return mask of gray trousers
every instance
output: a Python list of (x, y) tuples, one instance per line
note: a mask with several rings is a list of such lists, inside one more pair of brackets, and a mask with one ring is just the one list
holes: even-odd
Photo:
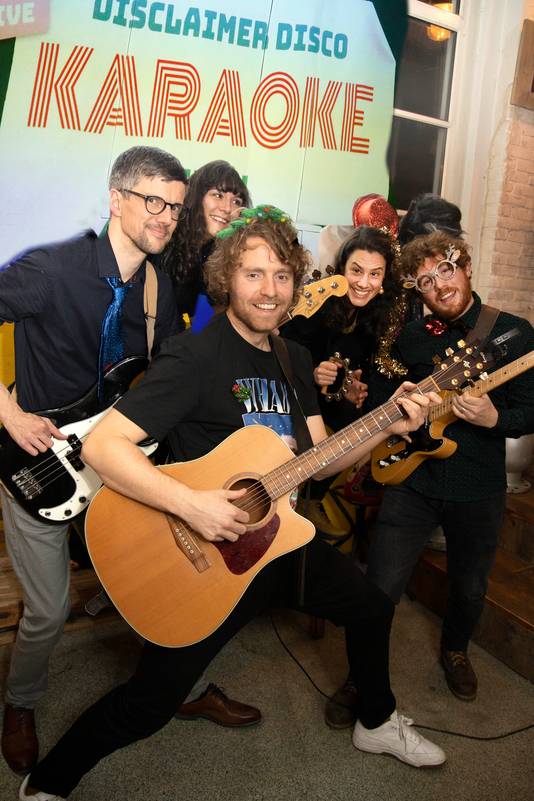
[(22, 587), (24, 608), (14, 647), (7, 681), (5, 699), (7, 703), (31, 709), (45, 693), (47, 687), (49, 657), (61, 635), (65, 621), (70, 611), (69, 588), (70, 578), (67, 536), (68, 525), (54, 526), (39, 522), (26, 513), (0, 486), (0, 494), (7, 550), (15, 572)]

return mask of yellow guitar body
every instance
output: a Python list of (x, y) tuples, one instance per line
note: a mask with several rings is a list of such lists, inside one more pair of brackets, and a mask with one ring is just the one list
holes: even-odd
[[(86, 517), (87, 547), (99, 579), (122, 616), (145, 639), (164, 646), (177, 647), (193, 644), (208, 636), (226, 619), (258, 572), (276, 558), (302, 546), (313, 538), (315, 530), (312, 524), (291, 510), (288, 493), (272, 502), (264, 491), (252, 514), (247, 533), (236, 543), (209, 543), (178, 519), (126, 497), (108, 488), (102, 488), (93, 499)], [(294, 454), (276, 433), (264, 426), (249, 426), (237, 431), (207, 455), (199, 459), (159, 467), (178, 481), (196, 490), (239, 488), (257, 481), (262, 476), (294, 458)]]
[[(447, 425), (457, 419), (454, 415), (447, 415), (453, 419), (444, 420), (444, 418), (431, 423), (428, 430), (429, 438), (439, 442), (433, 450), (412, 450), (406, 458), (401, 457), (407, 451), (407, 442), (402, 438), (393, 436), (386, 439), (373, 449), (371, 456), (371, 471), (374, 479), (380, 483), (387, 484), (401, 484), (425, 459), (445, 459), (452, 455), (457, 449), (457, 443), (452, 440), (441, 436)], [(380, 463), (387, 460), (391, 463), (381, 468)], [(391, 456), (398, 456), (400, 461), (391, 461)]]

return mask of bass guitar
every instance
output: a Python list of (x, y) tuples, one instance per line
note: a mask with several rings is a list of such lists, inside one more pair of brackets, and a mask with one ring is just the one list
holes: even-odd
[[(78, 401), (64, 407), (37, 412), (41, 416), (50, 418), (61, 431), (68, 436), (67, 440), (54, 439), (52, 447), (43, 453), (33, 456), (18, 446), (5, 429), (0, 427), (0, 480), (6, 489), (28, 513), (38, 520), (54, 524), (67, 522), (84, 510), (97, 490), (102, 486), (102, 481), (95, 471), (83, 462), (80, 455), (83, 441), (100, 420), (146, 369), (148, 361), (144, 358), (132, 356), (123, 359), (104, 373), (101, 400), (96, 385)], [(156, 449), (158, 443), (152, 440), (140, 446), (148, 456)]]
[(283, 325), (296, 316), (304, 316), (308, 318), (315, 314), (328, 298), (333, 296), (342, 297), (348, 292), (348, 284), (347, 280), (343, 275), (335, 274), (305, 285), (301, 288), (301, 293), (294, 307), (288, 311), (284, 318), (280, 321), (279, 326)]
[[(408, 442), (401, 437), (391, 436), (374, 448), (371, 455), (371, 472), (375, 481), (384, 484), (401, 484), (426, 458), (441, 459), (449, 458), (456, 450), (457, 443), (442, 435), (446, 427), (458, 419), (452, 410), (452, 401), (457, 393), (444, 392), (442, 403), (431, 408), (428, 417), (428, 423), (410, 435), (412, 441)], [(464, 390), (474, 397), (479, 397), (531, 368), (534, 364), (534, 351), (531, 352), (502, 367), (489, 375), (482, 375), (479, 381)]]
[[(143, 638), (164, 646), (178, 647), (196, 643), (211, 634), (225, 620), (257, 573), (271, 561), (304, 545), (313, 538), (315, 529), (309, 521), (292, 511), (289, 500), (291, 491), (321, 469), (402, 417), (404, 413), (394, 398), (297, 457), (274, 431), (259, 425), (239, 429), (208, 454), (198, 459), (157, 468), (195, 490), (247, 488), (246, 494), (234, 502), (250, 514), (247, 532), (236, 542), (207, 542), (184, 521), (127, 497), (105, 486), (93, 498), (86, 517), (86, 540), (89, 553), (97, 574), (106, 591), (123, 617)], [(419, 384), (421, 392), (459, 387), (470, 377), (477, 377), (485, 367), (485, 356), (472, 344), (444, 361), (433, 374)]]

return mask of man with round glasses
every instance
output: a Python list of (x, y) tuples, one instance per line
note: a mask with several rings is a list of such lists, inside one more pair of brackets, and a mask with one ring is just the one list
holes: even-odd
[[(387, 487), (370, 550), (368, 576), (398, 603), (419, 556), (432, 531), (441, 524), (447, 541), (447, 565), (449, 593), (441, 640), (441, 661), (449, 688), (456, 697), (464, 701), (473, 701), (477, 693), (477, 678), (467, 655), (468, 643), (482, 612), (489, 574), (493, 565), (499, 531), (503, 521), (506, 497), (505, 438), (520, 436), (534, 431), (534, 377), (532, 369), (478, 399), (466, 392), (454, 398), (452, 407), (458, 421), (447, 427), (446, 435), (458, 444), (456, 452), (447, 459), (426, 459), (401, 485)], [(402, 264), (405, 286), (414, 288), (430, 311), (429, 315), (408, 325), (397, 339), (395, 356), (409, 368), (408, 379), (418, 382), (433, 371), (435, 356), (444, 357), (446, 348), (458, 349), (458, 340), (465, 340), (477, 324), (482, 308), (481, 299), (471, 288), (471, 260), (466, 242), (440, 231), (413, 240), (403, 249)], [(507, 353), (498, 366), (511, 362), (534, 348), (534, 332), (529, 322), (501, 310), (489, 333), (488, 342), (516, 327), (521, 332), (507, 343)]]
[[(438, 262), (432, 270), (423, 272), (414, 279), (407, 277), (404, 281), (405, 288), (411, 288), (415, 287), (419, 292), (425, 294), (436, 288), (436, 279), (438, 278), (442, 281), (449, 281), (454, 277), (457, 265), (453, 259), (458, 257), (460, 251), (454, 251), (449, 253), (449, 257)], [(450, 245), (448, 250), (453, 250)]]
[[(438, 526), (442, 526), (447, 542), (447, 563), (449, 594), (442, 630), (440, 659), (449, 688), (456, 697), (464, 701), (473, 701), (477, 694), (477, 679), (467, 654), (468, 643), (482, 612), (488, 577), (494, 561), (498, 534), (504, 517), (506, 484), (505, 461), (505, 437), (517, 437), (534, 431), (534, 370), (529, 370), (489, 393), (477, 398), (467, 392), (454, 398), (452, 408), (458, 420), (446, 428), (446, 436), (457, 443), (457, 451), (447, 459), (426, 459), (402, 484), (386, 488), (369, 554), (367, 575), (397, 603), (405, 589), (414, 567), (430, 535)], [(408, 380), (419, 381), (430, 374), (435, 367), (434, 356), (443, 357), (447, 348), (458, 349), (458, 340), (465, 340), (477, 324), (482, 306), (480, 298), (471, 288), (471, 261), (465, 240), (438, 231), (412, 240), (403, 250), (402, 264), (405, 286), (419, 293), (430, 314), (407, 325), (394, 345), (394, 356), (408, 366)], [(507, 353), (497, 366), (510, 362), (534, 349), (534, 330), (526, 320), (500, 311), (489, 334), (488, 342), (516, 327), (520, 334), (507, 341)], [(381, 399), (373, 397), (373, 406)]]
[[(0, 322), (15, 322), (15, 337), (17, 401), (0, 384), (0, 420), (16, 443), (32, 455), (46, 451), (61, 434), (50, 421), (34, 412), (62, 407), (78, 400), (99, 381), (100, 375), (115, 359), (110, 354), (148, 356), (144, 296), (147, 256), (161, 253), (175, 229), (185, 194), (187, 179), (181, 163), (171, 154), (153, 147), (134, 147), (121, 154), (113, 164), (109, 180), (110, 200), (110, 220), (107, 232), (99, 238), (92, 230), (68, 241), (42, 246), (29, 252), (0, 271)], [(69, 610), (69, 555), (66, 537), (68, 525), (48, 525), (34, 519), (0, 487), (6, 546), (23, 591), (24, 613), (20, 622), (6, 686), (2, 752), (12, 770), (26, 774), (37, 761), (38, 748), (33, 709), (46, 690), (49, 657), (60, 636)], [(154, 332), (154, 349), (177, 328), (177, 316), (170, 278), (157, 270), (157, 307)], [(103, 332), (108, 323), (113, 335), (111, 343), (105, 340)], [(119, 293), (123, 295), (118, 307), (111, 309)]]

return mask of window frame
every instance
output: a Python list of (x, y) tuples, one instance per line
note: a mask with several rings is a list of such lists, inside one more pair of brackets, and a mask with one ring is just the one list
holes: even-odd
[[(457, 36), (455, 48), (454, 63), (452, 68), (451, 89), (448, 118), (445, 120), (412, 112), (397, 107), (393, 108), (393, 116), (426, 124), (447, 130), (447, 134), (443, 162), (443, 176), (440, 194), (445, 195), (444, 187), (446, 183), (447, 168), (451, 149), (449, 131), (453, 126), (455, 111), (455, 100), (457, 93), (458, 76), (460, 72), (460, 60), (464, 51), (464, 42), (465, 38), (462, 34), (465, 28), (465, 6), (469, 7), (470, 0), (462, 0), (459, 13), (454, 13), (436, 8), (419, 0), (408, 0), (408, 16), (417, 20), (442, 27), (455, 32)], [(436, 161), (434, 168), (434, 175), (441, 165)], [(401, 208), (397, 210), (402, 214), (407, 210)]]

